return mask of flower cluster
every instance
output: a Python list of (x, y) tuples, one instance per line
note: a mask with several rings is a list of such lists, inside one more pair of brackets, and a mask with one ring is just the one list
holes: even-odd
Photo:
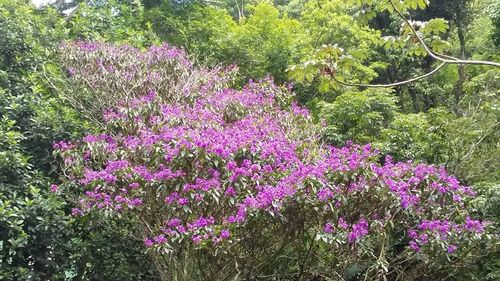
[[(462, 238), (472, 237), (466, 233), (482, 234), (485, 224), (470, 218), (463, 202), (475, 194), (440, 167), (409, 162), (394, 163), (389, 156), (382, 160), (380, 154), (371, 147), (351, 144), (338, 148), (322, 144), (318, 136), (321, 129), (314, 124), (307, 110), (292, 102), (293, 95), (287, 88), (274, 85), (271, 79), (249, 83), (240, 90), (228, 88), (226, 77), (231, 70), (222, 70), (216, 73), (208, 71), (204, 81), (179, 91), (166, 90), (163, 84), (149, 83), (145, 93), (125, 99), (104, 111), (105, 131), (99, 135), (88, 135), (77, 143), (59, 143), (54, 146), (63, 157), (68, 181), (82, 185), (86, 190), (80, 199), (81, 207), (72, 211), (76, 215), (105, 210), (119, 213), (129, 211), (143, 218), (147, 235), (143, 242), (148, 247), (176, 248), (180, 241), (187, 240), (200, 247), (221, 247), (242, 238), (254, 221), (260, 219), (280, 224), (297, 220), (296, 207), (301, 210), (300, 214), (314, 214), (300, 226), (315, 229), (352, 247), (376, 237), (378, 232), (393, 229), (405, 230), (408, 235), (407, 249), (420, 251), (423, 246), (444, 241), (448, 253), (455, 252)], [(152, 48), (145, 54), (125, 47), (115, 54), (119, 63), (124, 53), (138, 61), (155, 64), (164, 59), (177, 59), (182, 67), (193, 68), (182, 52), (164, 46)], [(109, 59), (83, 69), (73, 66), (72, 72), (91, 76), (97, 71), (118, 72), (118, 67)], [(156, 75), (168, 75), (164, 73), (141, 73), (136, 70), (123, 70), (117, 74), (123, 79), (147, 80)], [(98, 53), (108, 52), (109, 45), (75, 45), (79, 52)], [(94, 84), (94, 90), (105, 86)]]

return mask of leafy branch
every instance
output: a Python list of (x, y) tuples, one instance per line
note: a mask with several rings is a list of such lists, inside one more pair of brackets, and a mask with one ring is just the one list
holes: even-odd
[(413, 26), (408, 19), (404, 16), (402, 12), (397, 9), (392, 0), (390, 0), (390, 3), (396, 13), (403, 19), (410, 29), (419, 42), (428, 54), (433, 58), (446, 64), (466, 64), (483, 65), (487, 65), (491, 66), (500, 67), (500, 63), (488, 61), (464, 60), (449, 56), (437, 53), (435, 53), (429, 48)]
[[(407, 80), (385, 84), (377, 84), (349, 82), (344, 78), (344, 74), (356, 71), (368, 81), (377, 76), (373, 69), (363, 64), (361, 61), (367, 57), (365, 50), (352, 50), (346, 53), (343, 49), (336, 45), (325, 45), (316, 50), (312, 60), (307, 61), (299, 65), (292, 66), (288, 69), (289, 75), (300, 83), (305, 80), (311, 83), (318, 74), (321, 78), (319, 87), (320, 91), (326, 91), (331, 86), (340, 85), (352, 87), (381, 88), (386, 88), (400, 86), (421, 80), (429, 77), (437, 73), (446, 65), (482, 65), (494, 67), (500, 67), (500, 63), (491, 61), (465, 60), (439, 53), (445, 48), (447, 42), (441, 40), (437, 35), (444, 32), (448, 29), (446, 20), (439, 18), (431, 20), (427, 22), (413, 22), (406, 18), (402, 11), (406, 8), (415, 9), (419, 7), (423, 9), (426, 5), (425, 1), (418, 0), (409, 2), (408, 7), (405, 7), (403, 3), (394, 3), (393, 0), (390, 0), (378, 5), (378, 10), (382, 11), (386, 10), (390, 12), (394, 12), (403, 19), (404, 23), (402, 27), (402, 37), (398, 39), (392, 36), (384, 37), (385, 41), (385, 47), (397, 47), (402, 48), (409, 38), (411, 42), (417, 43), (418, 48), (409, 51), (418, 56), (429, 56), (440, 63), (436, 68), (429, 72)], [(432, 49), (428, 46), (419, 32), (426, 34), (435, 34), (431, 43)], [(417, 32), (416, 24), (420, 30)], [(369, 4), (374, 4), (371, 0)]]

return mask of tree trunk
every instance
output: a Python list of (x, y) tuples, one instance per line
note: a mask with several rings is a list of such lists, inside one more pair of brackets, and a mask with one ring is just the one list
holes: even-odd
[[(455, 94), (455, 102), (457, 105), (460, 101), (463, 95), (463, 85), (466, 79), (465, 69), (465, 65), (458, 65), (458, 80), (456, 85)], [(460, 59), (464, 60), (465, 58), (466, 50), (465, 33), (464, 29), (463, 24), (461, 21), (457, 21), (457, 33), (459, 41), (460, 47)]]

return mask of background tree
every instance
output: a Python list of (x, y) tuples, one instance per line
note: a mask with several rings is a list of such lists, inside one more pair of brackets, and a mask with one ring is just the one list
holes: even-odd
[[(78, 29), (73, 29), (74, 23), (69, 24), (58, 12), (49, 8), (37, 10), (30, 4), (17, 1), (2, 1), (0, 5), (0, 120), (0, 279), (5, 280), (155, 280), (150, 265), (145, 263), (139, 241), (115, 243), (123, 233), (115, 231), (127, 232), (125, 227), (103, 227), (101, 222), (75, 219), (71, 216), (71, 208), (74, 204), (65, 193), (61, 198), (57, 186), (51, 184), (58, 181), (58, 170), (53, 164), (52, 145), (56, 140), (77, 138), (86, 132), (92, 131), (92, 125), (67, 104), (46, 78), (50, 74), (53, 80), (63, 79), (66, 74), (55, 71), (58, 59), (56, 53), (60, 43), (82, 28), (84, 23), (78, 23)], [(104, 34), (109, 32), (101, 29)]]

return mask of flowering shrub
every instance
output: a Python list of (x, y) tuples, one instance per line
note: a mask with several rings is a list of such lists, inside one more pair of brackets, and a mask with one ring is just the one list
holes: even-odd
[(150, 89), (162, 89), (163, 98), (170, 98), (175, 97), (175, 92), (182, 91), (188, 91), (191, 86), (206, 78), (211, 70), (204, 70), (198, 73), (197, 69), (193, 69), (183, 50), (170, 47), (166, 45), (150, 47), (146, 53), (127, 45), (115, 46), (104, 43), (82, 42), (67, 42), (60, 47), (60, 55), (62, 64), (66, 66), (66, 71), (69, 77), (69, 85), (64, 85), (70, 90), (63, 92), (67, 100), (80, 110), (86, 117), (99, 121), (103, 111), (115, 105), (119, 101), (146, 95)]
[[(73, 79), (85, 79), (88, 89), (96, 93), (122, 95), (102, 114), (105, 126), (101, 135), (88, 135), (77, 143), (61, 142), (54, 145), (62, 159), (67, 188), (84, 189), (73, 215), (95, 214), (119, 218), (128, 217), (135, 220), (137, 239), (142, 239), (163, 279), (181, 278), (206, 280), (275, 279), (317, 280), (348, 279), (363, 274), (370, 280), (398, 276), (406, 280), (415, 279), (448, 266), (459, 265), (461, 254), (468, 254), (486, 233), (488, 224), (472, 218), (467, 209), (467, 200), (475, 193), (440, 167), (409, 162), (394, 163), (389, 156), (382, 160), (380, 154), (369, 146), (348, 145), (340, 148), (320, 144), (321, 129), (313, 123), (307, 110), (295, 104), (289, 88), (274, 85), (270, 79), (250, 83), (240, 90), (229, 88), (231, 70), (214, 71), (194, 68), (181, 51), (167, 47), (155, 47), (143, 53), (131, 48), (87, 43), (75, 43), (64, 48), (84, 58), (78, 66), (79, 56), (73, 58), (70, 71)], [(188, 83), (189, 72), (205, 78), (196, 83)], [(176, 65), (185, 76), (179, 75), (170, 65)], [(176, 84), (176, 91), (168, 88), (166, 83)], [(137, 68), (132, 76), (128, 68)]]

